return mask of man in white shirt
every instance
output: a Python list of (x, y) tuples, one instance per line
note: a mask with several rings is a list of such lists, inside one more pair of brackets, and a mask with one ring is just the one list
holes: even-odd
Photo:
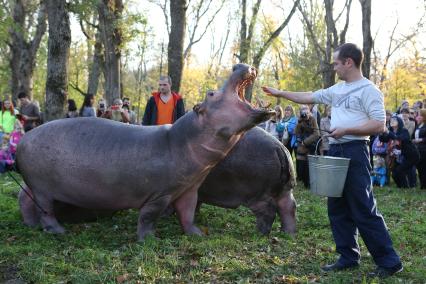
[(272, 96), (285, 98), (297, 103), (306, 104), (319, 103), (331, 105), (332, 109), (331, 121), (330, 148), (328, 155), (349, 158), (351, 159), (342, 198), (328, 197), (328, 213), (337, 251), (341, 255), (336, 263), (322, 267), (322, 271), (336, 271), (359, 266), (360, 254), (358, 242), (358, 231), (377, 265), (376, 270), (369, 276), (387, 277), (401, 271), (403, 267), (399, 257), (393, 248), (391, 239), (382, 216), (378, 213), (374, 196), (372, 190), (370, 173), (371, 167), (369, 159), (368, 144), (369, 136), (383, 132), (385, 128), (385, 114), (383, 94), (374, 86), (372, 82), (362, 76), (361, 65), (363, 58), (363, 53), (355, 44), (347, 43), (338, 47), (333, 54), (333, 65), (337, 75), (342, 81), (326, 89), (319, 90), (315, 92), (296, 92), (282, 91), (269, 87), (263, 87), (264, 92)]

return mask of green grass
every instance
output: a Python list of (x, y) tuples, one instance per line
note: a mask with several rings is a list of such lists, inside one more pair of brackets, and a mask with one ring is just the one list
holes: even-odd
[(320, 271), (320, 265), (334, 261), (337, 257), (329, 226), (326, 207), (326, 199), (314, 196), (302, 188), (296, 188), (295, 195), (298, 205), (298, 232), (296, 237), (292, 238), (280, 232), (277, 219), (270, 236), (264, 237), (256, 232), (254, 216), (245, 208), (230, 210), (204, 205), (195, 222), (208, 233), (206, 237), (184, 236), (175, 217), (163, 218), (157, 225), (157, 238), (152, 237), (141, 243), (136, 242), (136, 231), (137, 211), (120, 212), (111, 219), (103, 219), (95, 223), (77, 224), (65, 224), (67, 234), (59, 236), (45, 233), (40, 229), (30, 229), (22, 224), (17, 202), (18, 186), (5, 174), (0, 179), (0, 282), (11, 279), (21, 279), (25, 282), (44, 283), (157, 283), (304, 283), (426, 283), (426, 191), (385, 188), (375, 190), (379, 208), (386, 220), (396, 249), (399, 253), (405, 266), (404, 271), (396, 276), (385, 280), (370, 279), (365, 275), (374, 268), (374, 264), (361, 240), (362, 262), (360, 269), (342, 272), (325, 274)]

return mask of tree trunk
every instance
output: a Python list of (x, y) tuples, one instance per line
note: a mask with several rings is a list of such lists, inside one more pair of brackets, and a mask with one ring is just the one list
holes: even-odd
[(101, 0), (98, 5), (99, 15), (99, 24), (100, 32), (104, 48), (105, 68), (104, 67), (105, 83), (105, 97), (107, 104), (111, 105), (115, 98), (120, 98), (121, 94), (120, 82), (121, 80), (120, 73), (121, 47), (120, 47), (122, 40), (122, 32), (117, 22), (122, 18), (123, 6), (122, 0)]
[(13, 7), (13, 12), (14, 27), (9, 30), (9, 33), (11, 37), (11, 58), (9, 63), (12, 73), (11, 80), (12, 100), (16, 102), (18, 93), (24, 92), (32, 98), (32, 90), (33, 86), (32, 79), (36, 56), (42, 38), (46, 30), (46, 14), (44, 1), (41, 1), (37, 17), (37, 22), (34, 35), (32, 39), (26, 38), (25, 34), (28, 29), (34, 27), (27, 27), (30, 21), (28, 19), (34, 16), (35, 11), (26, 11), (24, 6), (29, 6), (21, 0), (16, 0)]
[(362, 26), (363, 40), (363, 44), (364, 62), (362, 66), (362, 72), (365, 78), (369, 78), (370, 76), (371, 57), (371, 53), (373, 45), (373, 40), (371, 34), (371, 0), (359, 0), (362, 8)]
[(88, 80), (88, 86), (87, 93), (96, 95), (97, 93), (99, 82), (100, 75), (104, 65), (104, 59), (102, 53), (102, 45), (101, 38), (99, 32), (97, 32), (95, 37), (95, 41), (93, 59), (89, 73)]
[(66, 0), (47, 0), (47, 6), (49, 26), (48, 52), (47, 67), (46, 96), (46, 121), (63, 118), (65, 109), (66, 99), (66, 95), (68, 88), (68, 64), (71, 40), (71, 35), (69, 15), (66, 7), (67, 5)]
[(183, 71), (184, 59), (183, 53), (186, 24), (186, 20), (187, 0), (174, 0), (170, 2), (170, 8), (171, 28), (169, 36), (168, 51), (168, 74), (172, 80), (172, 90), (179, 93)]

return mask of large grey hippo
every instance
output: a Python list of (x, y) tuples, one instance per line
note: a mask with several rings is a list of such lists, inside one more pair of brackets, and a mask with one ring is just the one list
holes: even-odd
[(225, 159), (220, 162), (209, 174), (199, 189), (199, 202), (226, 208), (236, 208), (242, 205), (250, 208), (256, 217), (258, 230), (264, 234), (269, 234), (277, 212), (281, 220), (281, 230), (294, 235), (296, 228), (296, 205), (292, 190), (296, 184), (293, 163), (289, 152), (279, 141), (260, 128), (256, 127), (247, 132), (242, 139), (238, 142)]
[(233, 72), (221, 90), (208, 93), (204, 101), (191, 112), (182, 117), (173, 125), (144, 127), (128, 125), (104, 119), (90, 118), (64, 119), (50, 122), (35, 129), (25, 135), (17, 148), (17, 161), (25, 183), (29, 187), (36, 202), (43, 210), (38, 219), (35, 213), (35, 205), (29, 199), (27, 195), (21, 194), (21, 212), (26, 224), (32, 226), (41, 223), (44, 230), (54, 233), (63, 233), (64, 229), (58, 222), (53, 209), (54, 200), (85, 208), (115, 210), (136, 208), (140, 210), (137, 232), (139, 240), (143, 240), (146, 235), (153, 233), (155, 222), (169, 204), (173, 204), (184, 232), (190, 234), (202, 234), (194, 224), (194, 213), (197, 201), (197, 190), (212, 168), (224, 158), (245, 132), (260, 122), (266, 120), (274, 113), (270, 110), (253, 108), (244, 98), (242, 90), (256, 78), (256, 69), (244, 64), (238, 64), (233, 67)]

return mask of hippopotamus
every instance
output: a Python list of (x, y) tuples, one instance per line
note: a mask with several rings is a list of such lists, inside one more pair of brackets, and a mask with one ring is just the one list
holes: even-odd
[(199, 206), (204, 203), (226, 208), (236, 208), (240, 206), (246, 206), (253, 212), (256, 217), (257, 228), (263, 234), (269, 234), (277, 212), (281, 220), (281, 230), (290, 234), (294, 234), (296, 230), (296, 204), (292, 191), (296, 184), (294, 167), (289, 151), (275, 138), (259, 127), (255, 127), (247, 132), (244, 136), (231, 151), (226, 158), (219, 163), (210, 173), (201, 186), (198, 194)]
[[(174, 206), (183, 231), (187, 234), (203, 235), (201, 231), (194, 223), (194, 212), (196, 207), (199, 187), (214, 166), (223, 159), (246, 132), (257, 124), (268, 119), (275, 112), (268, 109), (254, 107), (244, 99), (244, 89), (256, 79), (256, 69), (246, 64), (238, 64), (233, 67), (233, 72), (220, 90), (208, 92), (203, 102), (171, 125), (153, 126), (135, 126), (100, 118), (80, 118), (55, 120), (34, 129), (23, 137), (17, 149), (17, 161), (24, 181), (28, 188), (28, 194), (20, 194), (20, 208), (25, 224), (32, 226), (40, 224), (44, 230), (53, 233), (64, 233), (65, 229), (59, 223), (54, 212), (54, 202), (57, 201), (88, 209), (119, 210), (134, 208), (139, 209), (137, 229), (138, 240), (142, 241), (146, 236), (154, 233), (154, 223), (170, 203)], [(28, 201), (32, 195), (35, 202)], [(33, 214), (37, 210), (41, 214)]]

